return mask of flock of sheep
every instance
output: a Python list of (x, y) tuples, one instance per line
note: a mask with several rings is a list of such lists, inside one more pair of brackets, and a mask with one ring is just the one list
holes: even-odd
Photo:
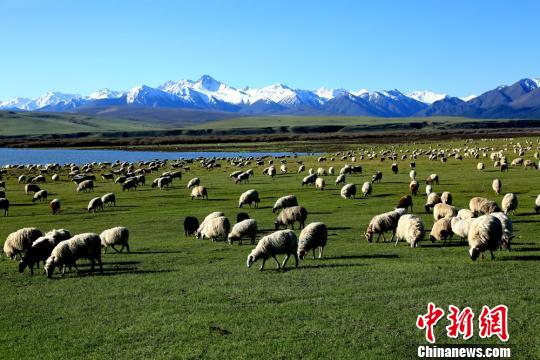
[[(538, 169), (535, 160), (525, 159), (526, 154), (533, 154), (534, 159), (539, 160), (538, 145), (531, 142), (523, 144), (510, 142), (502, 149), (474, 146), (450, 149), (435, 147), (397, 151), (393, 148), (339, 152), (317, 158), (320, 164), (332, 164), (337, 160), (347, 162), (337, 172), (333, 166), (306, 169), (302, 161), (295, 157), (298, 166), (297, 173), (308, 173), (298, 186), (313, 186), (318, 190), (325, 190), (327, 176), (336, 176), (334, 183), (341, 186), (340, 196), (344, 199), (356, 198), (357, 184), (346, 182), (349, 175), (363, 173), (363, 168), (356, 162), (391, 159), (390, 170), (395, 174), (399, 172), (398, 161), (408, 163), (410, 180), (407, 193), (401, 197), (392, 210), (373, 216), (364, 233), (367, 240), (386, 241), (385, 233), (392, 232), (391, 241), (406, 241), (413, 249), (426, 237), (427, 231), (421, 218), (413, 213), (413, 199), (418, 197), (420, 186), (416, 171), (416, 160), (422, 158), (435, 161), (461, 160), (465, 157), (477, 159), (491, 159), (495, 167), (503, 171), (516, 166)], [(0, 170), (0, 209), (8, 216), (9, 204), (2, 176), (7, 176), (10, 170), (27, 172), (17, 178), (19, 183), (25, 183), (25, 194), (33, 194), (32, 201), (46, 201), (49, 193), (40, 187), (47, 183), (46, 176), (52, 173), (51, 181), (59, 181), (61, 169), (68, 171), (68, 178), (76, 184), (75, 192), (94, 192), (95, 172), (100, 170), (102, 181), (115, 181), (123, 191), (135, 191), (146, 184), (146, 176), (155, 172), (162, 172), (153, 181), (151, 187), (165, 191), (194, 165), (210, 170), (220, 167), (227, 162), (233, 167), (244, 168), (251, 166), (264, 167), (261, 173), (273, 179), (281, 174), (289, 173), (290, 158), (240, 157), (234, 159), (201, 158), (192, 160), (156, 161), (132, 163), (92, 163), (81, 166), (73, 164), (29, 165), (9, 165)], [(440, 186), (439, 174), (432, 173), (425, 180), (425, 213), (432, 213), (435, 222), (429, 233), (429, 240), (447, 242), (455, 235), (463, 241), (468, 241), (470, 258), (474, 260), (487, 251), (492, 252), (500, 248), (510, 250), (513, 236), (513, 226), (509, 215), (519, 206), (515, 193), (507, 193), (500, 204), (483, 197), (472, 197), (468, 209), (456, 209), (451, 192), (434, 193), (433, 186)], [(19, 268), (21, 272), (28, 266), (33, 274), (33, 266), (44, 261), (44, 270), (49, 277), (58, 266), (64, 274), (67, 268), (76, 267), (76, 259), (89, 258), (93, 270), (95, 262), (101, 266), (101, 248), (118, 245), (129, 250), (129, 231), (124, 227), (115, 227), (99, 234), (86, 233), (73, 236), (66, 230), (53, 230), (45, 234), (34, 228), (23, 228), (9, 235), (4, 244), (4, 253), (10, 258), (21, 257)], [(261, 259), (261, 271), (267, 259), (274, 258), (278, 268), (285, 266), (290, 256), (295, 257), (295, 265), (311, 251), (318, 249), (320, 259), (328, 240), (328, 226), (321, 222), (306, 223), (308, 212), (304, 206), (300, 206), (296, 195), (284, 195), (275, 201), (272, 210), (277, 216), (274, 223), (275, 231), (261, 238), (247, 257), (247, 267)], [(238, 214), (234, 226), (223, 212), (212, 212), (201, 223), (193, 215), (184, 219), (184, 231), (186, 236), (194, 235), (198, 239), (226, 240), (231, 244), (248, 238), (253, 246), (259, 233), (258, 222), (242, 212)], [(116, 205), (116, 197), (114, 192), (90, 199), (87, 208), (88, 212), (102, 211), (105, 205)], [(189, 180), (186, 186), (190, 191), (191, 199), (208, 199), (208, 190), (197, 176)], [(261, 200), (258, 190), (251, 189), (239, 194), (238, 209), (247, 206), (257, 208)], [(369, 197), (383, 178), (383, 171), (376, 171), (369, 181), (364, 182), (360, 188), (363, 197)], [(247, 184), (256, 172), (250, 169), (233, 171), (229, 176), (237, 184)], [(52, 214), (60, 214), (62, 202), (57, 197), (49, 203)], [(497, 195), (501, 193), (502, 183), (498, 178), (493, 180), (492, 188)], [(540, 194), (533, 205), (536, 212), (540, 213)], [(513, 152), (518, 156), (509, 164), (506, 157)], [(485, 171), (484, 162), (478, 162), (477, 171)], [(293, 230), (297, 222), (301, 231), (298, 237)], [(275, 255), (286, 255), (281, 265)], [(170, 171), (161, 171), (166, 167), (171, 167)], [(27, 174), (36, 172), (40, 173), (33, 176)]]

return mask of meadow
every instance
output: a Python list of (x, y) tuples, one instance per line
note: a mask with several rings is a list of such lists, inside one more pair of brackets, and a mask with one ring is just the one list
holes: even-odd
[[(408, 194), (410, 160), (398, 161), (399, 173), (390, 172), (391, 160), (357, 160), (364, 173), (347, 176), (347, 182), (361, 186), (377, 170), (384, 172), (381, 184), (374, 184), (372, 196), (346, 200), (339, 197), (340, 186), (334, 186), (335, 176), (325, 176), (327, 187), (322, 191), (300, 185), (306, 173), (296, 174), (299, 160), (309, 168), (333, 166), (337, 171), (348, 161), (317, 162), (317, 156), (287, 157), (288, 173), (271, 178), (262, 174), (262, 167), (251, 164), (256, 173), (248, 184), (235, 184), (227, 175), (237, 169), (220, 160), (221, 168), (202, 170), (197, 163), (167, 190), (151, 189), (149, 184), (159, 173), (147, 174), (147, 185), (126, 193), (116, 184), (98, 177), (94, 193), (75, 193), (76, 185), (68, 180), (66, 169), (60, 173), (61, 181), (41, 186), (50, 192), (49, 199), (60, 198), (63, 206), (61, 215), (51, 216), (47, 202), (33, 203), (16, 179), (25, 169), (8, 173), (5, 191), (12, 204), (8, 217), (0, 217), (0, 240), (21, 227), (33, 226), (41, 229), (66, 228), (73, 233), (96, 232), (118, 225), (129, 227), (131, 253), (106, 252), (103, 256), (104, 274), (88, 275), (89, 267), (82, 265), (83, 273), (47, 278), (39, 270), (33, 275), (18, 272), (17, 262), (0, 257), (0, 359), (56, 358), (83, 359), (183, 358), (342, 359), (415, 359), (417, 346), (426, 344), (423, 331), (416, 329), (416, 317), (425, 313), (429, 301), (446, 310), (450, 304), (463, 308), (469, 305), (478, 316), (483, 306), (508, 305), (510, 341), (502, 344), (497, 338), (480, 339), (476, 319), (473, 339), (451, 340), (445, 335), (446, 320), (435, 326), (437, 344), (488, 344), (511, 347), (513, 358), (540, 358), (540, 318), (538, 264), (540, 257), (540, 216), (533, 211), (534, 201), (540, 190), (538, 171), (515, 167), (502, 174), (488, 158), (439, 161), (428, 161), (424, 155), (416, 160), (419, 180), (438, 172), (441, 185), (434, 185), (434, 192), (451, 191), (457, 208), (467, 208), (470, 197), (483, 196), (499, 202), (507, 191), (516, 193), (520, 204), (512, 218), (515, 236), (512, 251), (496, 251), (494, 261), (487, 259), (474, 262), (468, 257), (468, 246), (454, 239), (445, 245), (424, 240), (415, 250), (403, 243), (368, 243), (363, 234), (372, 216), (393, 209), (402, 195)], [(324, 258), (315, 260), (310, 255), (295, 269), (291, 260), (286, 270), (276, 271), (271, 260), (264, 271), (258, 271), (259, 262), (248, 270), (245, 259), (254, 246), (245, 241), (241, 246), (183, 236), (183, 218), (191, 214), (200, 220), (210, 212), (223, 210), (233, 223), (238, 211), (245, 211), (259, 222), (260, 237), (272, 231), (275, 217), (271, 209), (276, 198), (293, 193), (309, 213), (307, 222), (322, 221), (328, 226), (330, 235)], [(504, 147), (512, 141), (503, 139), (394, 145), (399, 156), (417, 148)], [(114, 191), (118, 205), (93, 214), (85, 211), (89, 198)], [(209, 200), (191, 200), (185, 184), (196, 175), (209, 190)], [(249, 188), (258, 190), (262, 198), (258, 209), (238, 209), (238, 196)], [(414, 213), (420, 216), (429, 231), (434, 218), (423, 210), (425, 195), (414, 196)], [(502, 179), (503, 193), (498, 197), (490, 188), (495, 177)], [(368, 149), (378, 151), (391, 145), (356, 145), (351, 150)], [(514, 139), (512, 143), (530, 141), (537, 147), (538, 138)], [(484, 171), (475, 170), (478, 160), (487, 164)], [(510, 161), (518, 155), (508, 151)], [(532, 150), (524, 155), (532, 160)]]

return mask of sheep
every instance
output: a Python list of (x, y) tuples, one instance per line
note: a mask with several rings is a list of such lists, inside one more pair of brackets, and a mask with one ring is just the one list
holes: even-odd
[(336, 185), (340, 184), (344, 184), (346, 180), (345, 174), (341, 174), (336, 178), (335, 183)]
[(201, 224), (197, 230), (195, 235), (197, 239), (203, 239), (207, 238), (214, 241), (222, 236), (226, 240), (230, 231), (230, 223), (228, 219), (224, 216), (220, 216), (218, 217), (214, 217), (209, 219), (205, 219)]
[(36, 184), (29, 183), (31, 184), (25, 184), (25, 194), (27, 195), (30, 193), (35, 193), (41, 190), (41, 188)]
[(6, 192), (5, 192), (4, 188), (0, 188), (0, 198), (6, 198)]
[(451, 229), (453, 233), (454, 234), (460, 238), (462, 242), (466, 239), (467, 239), (471, 223), (474, 221), (474, 218), (462, 218), (458, 216), (451, 218)]
[(195, 233), (200, 225), (198, 219), (192, 216), (186, 216), (184, 220), (184, 233), (186, 237), (195, 234)]
[(280, 210), (285, 208), (294, 206), (298, 206), (298, 202), (296, 196), (294, 195), (288, 195), (282, 197), (277, 200), (276, 201), (272, 209), (273, 213), (275, 213)]
[(536, 197), (534, 209), (537, 214), (540, 213), (540, 194)]
[(34, 272), (33, 270), (34, 265), (39, 265), (40, 261), (44, 262), (50, 255), (55, 246), (62, 241), (69, 239), (71, 236), (70, 232), (64, 229), (52, 230), (35, 240), (27, 251), (24, 257), (19, 263), (19, 271), (20, 273), (24, 272), (25, 268), (29, 266), (32, 276)]
[(95, 197), (90, 200), (87, 207), (87, 211), (90, 212), (92, 211), (94, 214), (98, 209), (102, 209), (100, 210), (103, 211), (103, 203), (100, 197)]
[[(266, 260), (271, 257), (276, 261), (277, 269), (284, 268), (288, 260), (291, 255), (295, 257), (295, 264), (298, 268), (298, 257), (297, 253), (298, 247), (298, 238), (292, 230), (281, 230), (273, 233), (262, 238), (248, 256), (246, 263), (249, 269), (257, 260), (262, 259), (262, 263), (260, 269), (258, 270), (263, 271)], [(278, 261), (276, 256), (280, 254), (286, 254), (282, 266)]]
[(101, 200), (104, 206), (111, 205), (112, 203), (112, 206), (116, 206), (116, 201), (115, 194), (113, 193), (107, 193), (101, 197)]
[(256, 209), (257, 208), (260, 201), (259, 194), (256, 190), (252, 189), (241, 194), (240, 199), (239, 197), (238, 207), (241, 208), (245, 205), (248, 204), (251, 208), (253, 203)]
[(193, 178), (188, 182), (187, 187), (189, 189), (194, 188), (192, 187), (199, 185), (200, 183), (200, 179), (198, 177), (194, 177), (196, 178)]
[(51, 180), (56, 182), (57, 181), (61, 180), (60, 179), (59, 175), (58, 174), (54, 174), (51, 176)]
[(248, 183), (250, 175), (248, 173), (244, 172), (242, 172), (235, 178), (235, 182), (236, 184), (244, 182), (244, 183)]
[(76, 235), (71, 238), (56, 245), (51, 254), (46, 260), (44, 268), (45, 272), (50, 279), (52, 277), (55, 267), (62, 267), (62, 275), (65, 275), (66, 267), (74, 267), (78, 273), (80, 273), (76, 265), (76, 260), (83, 258), (85, 258), (91, 261), (91, 266), (90, 273), (93, 272), (96, 261), (97, 261), (100, 267), (101, 273), (103, 273), (103, 269), (101, 259), (101, 239), (97, 234), (91, 233), (85, 233)]
[(416, 172), (414, 169), (410, 171), (409, 174), (409, 175), (411, 182), (416, 180)]
[(321, 167), (319, 167), (316, 172), (317, 176), (326, 176), (327, 174), (326, 169), (325, 169)]
[(500, 246), (503, 249), (511, 250), (510, 242), (513, 237), (513, 223), (507, 215), (502, 212), (495, 212), (490, 215), (497, 217), (501, 223), (503, 232), (501, 239)]
[[(162, 190), (166, 187), (169, 188), (169, 187), (172, 183), (172, 177), (168, 176), (164, 176), (157, 179), (156, 186), (161, 190)], [(154, 184), (152, 184), (152, 187), (154, 187)]]
[(282, 174), (286, 174), (288, 170), (286, 165), (284, 164), (283, 163), (280, 167), (280, 171)]
[(41, 190), (35, 193), (34, 193), (32, 201), (34, 202), (37, 201), (43, 201), (47, 200), (48, 194), (49, 193), (45, 190)]
[(315, 185), (316, 189), (320, 190), (324, 190), (325, 184), (324, 178), (321, 177), (317, 177), (316, 182), (315, 180)]
[(102, 179), (105, 180), (113, 180), (114, 178), (114, 174), (110, 173), (105, 173), (101, 175)]
[(94, 184), (92, 180), (85, 180), (81, 182), (77, 185), (76, 192), (87, 191), (85, 192), (93, 191), (94, 189)]
[(474, 214), (471, 210), (467, 209), (462, 209), (458, 211), (457, 216), (458, 218), (463, 219), (474, 218), (475, 215)]
[(392, 163), (391, 167), (391, 171), (395, 174), (399, 173), (398, 172), (398, 167), (397, 163)]
[(444, 240), (443, 244), (446, 244), (446, 241), (451, 238), (453, 234), (451, 224), (451, 218), (446, 217), (440, 219), (435, 222), (431, 230), (430, 234), (430, 238), (431, 242), (439, 241)]
[(208, 195), (206, 187), (200, 185), (195, 187), (194, 187), (191, 192), (191, 199), (198, 198), (207, 199), (208, 201)]
[(409, 189), (411, 193), (411, 195), (416, 196), (418, 193), (419, 188), (419, 184), (418, 181), (414, 180), (412, 180), (409, 185)]
[(3, 210), (4, 214), (4, 217), (8, 216), (9, 204), (10, 204), (8, 199), (6, 198), (0, 198), (0, 210)]
[(304, 166), (303, 164), (299, 166), (297, 172), (297, 173), (301, 173), (301, 172), (305, 171), (305, 164)]
[(453, 198), (450, 192), (446, 191), (441, 194), (441, 202), (444, 204), (452, 205), (453, 199)]
[[(109, 246), (118, 253), (123, 251), (124, 247), (126, 248), (127, 252), (130, 252), (129, 245), (128, 240), (129, 242), (129, 230), (125, 227), (118, 226), (105, 230), (100, 234), (101, 244), (102, 247), (105, 248), (105, 254)], [(122, 245), (121, 249), (117, 250), (114, 245)]]
[(341, 188), (340, 195), (342, 198), (347, 199), (355, 198), (356, 194), (356, 188), (355, 184), (346, 184)]
[(474, 219), (470, 227), (468, 236), (469, 252), (470, 257), (473, 261), (477, 259), (480, 254), (483, 256), (484, 251), (489, 250), (493, 261), (494, 257), (493, 251), (495, 251), (500, 244), (503, 232), (502, 225), (500, 221), (497, 217), (489, 215), (484, 215)]
[(523, 162), (523, 165), (525, 169), (531, 168), (532, 169), (538, 169), (538, 168), (537, 164), (533, 161), (528, 159)]
[(439, 184), (439, 178), (438, 174), (430, 174), (426, 179), (426, 184), (432, 185), (434, 183)]
[(255, 243), (256, 234), (258, 229), (257, 228), (257, 224), (256, 220), (252, 219), (247, 219), (242, 221), (235, 224), (232, 229), (227, 238), (229, 243), (231, 246), (234, 241), (238, 241), (240, 246), (242, 242), (242, 238), (246, 236), (250, 238), (251, 244)]
[(512, 212), (514, 213), (518, 206), (518, 201), (517, 196), (513, 193), (507, 193), (503, 198), (501, 203), (502, 209), (505, 214), (509, 214), (507, 213)]
[(11, 259), (15, 259), (17, 255), (21, 255), (25, 251), (30, 248), (33, 242), (44, 234), (40, 230), (36, 228), (31, 227), (29, 228), (23, 228), (9, 234), (7, 237), (3, 247), (3, 250), (6, 256)]
[(412, 213), (413, 209), (413, 203), (412, 198), (410, 195), (406, 195), (402, 197), (401, 197), (396, 208), (402, 208), (406, 210), (409, 208), (410, 208)]
[(364, 182), (362, 186), (361, 192), (362, 191), (364, 197), (366, 197), (372, 193), (372, 187), (371, 182)]
[(380, 171), (376, 171), (376, 172), (372, 177), (371, 183), (380, 183), (382, 180), (382, 172)]
[(435, 221), (436, 221), (442, 218), (451, 218), (457, 215), (457, 210), (452, 206), (447, 204), (441, 203), (437, 203), (433, 208), (433, 216)]
[(395, 235), (397, 224), (400, 217), (405, 213), (405, 209), (395, 209), (395, 210), (374, 216), (371, 220), (368, 226), (364, 235), (369, 242), (372, 242), (373, 234), (378, 234), (377, 241), (379, 243), (380, 236), (383, 235), (383, 241), (386, 242), (386, 239), (384, 233), (388, 231), (392, 231), (392, 236), (391, 240), (393, 240)]
[[(123, 191), (127, 190), (128, 191), (132, 190), (136, 190), (138, 184), (136, 178), (128, 178), (121, 186)], [(159, 182), (158, 183), (159, 185)]]
[(27, 176), (25, 175), (20, 175), (18, 178), (18, 183), (20, 184), (26, 182), (27, 178)]
[(395, 247), (400, 240), (404, 240), (413, 248), (417, 247), (419, 241), (423, 240), (425, 233), (424, 226), (421, 218), (417, 216), (409, 214), (405, 214), (400, 217), (398, 221), (395, 234), (396, 240)]
[(485, 167), (483, 163), (481, 162), (480, 161), (477, 165), (477, 170), (481, 171), (484, 170)]
[(249, 219), (250, 219), (250, 217), (247, 213), (243, 212), (241, 212), (237, 214), (236, 219), (236, 223), (238, 223), (244, 220)]
[(469, 208), (472, 213), (476, 215), (475, 216), (479, 214), (480, 213), (480, 209), (483, 203), (487, 201), (488, 201), (488, 199), (483, 197), (473, 197), (469, 202)]
[(328, 232), (327, 228), (325, 224), (321, 222), (315, 222), (307, 225), (301, 232), (299, 238), (297, 254), (300, 259), (303, 260), (306, 254), (311, 250), (313, 251), (313, 257), (315, 260), (315, 251), (318, 247), (319, 251), (319, 259), (321, 259), (323, 255), (324, 247), (326, 246), (328, 237)]
[(311, 185), (315, 184), (316, 178), (317, 180), (317, 176), (316, 174), (312, 174), (303, 178), (302, 182), (302, 186), (307, 185)]
[(433, 211), (433, 207), (437, 204), (441, 203), (442, 201), (439, 195), (438, 194), (433, 192), (429, 194), (425, 205), (425, 209), (426, 213), (429, 213)]
[(500, 179), (497, 178), (493, 180), (492, 184), (492, 188), (497, 195), (500, 195), (501, 187), (502, 189), (502, 184)]
[(334, 167), (329, 167), (328, 170), (328, 174), (330, 175), (334, 175), (335, 173)]
[(472, 212), (476, 215), (481, 214), (488, 214), (501, 211), (498, 205), (494, 202), (482, 197), (473, 197), (469, 203), (469, 207)]
[(60, 214), (61, 204), (60, 200), (56, 198), (50, 202), (49, 206), (53, 215), (58, 215)]
[(290, 224), (292, 229), (294, 229), (294, 223), (299, 222), (300, 229), (304, 228), (305, 221), (308, 215), (307, 211), (304, 207), (300, 206), (292, 206), (294, 207), (289, 207), (282, 210), (278, 215), (275, 222), (275, 229), (277, 230), (284, 225), (286, 229)]

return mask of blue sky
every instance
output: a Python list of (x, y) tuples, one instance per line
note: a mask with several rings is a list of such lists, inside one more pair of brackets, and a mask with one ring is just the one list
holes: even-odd
[(280, 1), (217, 1), (142, 1), (0, 0), (0, 99), (21, 96), (35, 97), (49, 90), (86, 94), (103, 87), (124, 90), (142, 83), (155, 87), (169, 79), (196, 78), (205, 73), (236, 87), (260, 87), (280, 82), (293, 87), (312, 89), (320, 86), (378, 90), (396, 88), (406, 92), (418, 89), (429, 89), (461, 96), (484, 91), (501, 84), (508, 84), (524, 77), (540, 77), (539, 1), (524, 0), (460, 1)]

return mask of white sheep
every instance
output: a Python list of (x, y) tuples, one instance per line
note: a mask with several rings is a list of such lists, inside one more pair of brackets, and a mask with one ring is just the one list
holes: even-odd
[(364, 182), (361, 189), (364, 197), (366, 197), (372, 193), (372, 187), (371, 182)]
[(246, 219), (235, 224), (232, 229), (228, 236), (228, 241), (230, 245), (235, 241), (239, 241), (239, 245), (241, 245), (243, 237), (249, 237), (251, 241), (251, 244), (254, 244), (255, 242), (256, 235), (258, 228), (256, 220), (252, 219)]
[(494, 259), (493, 251), (497, 249), (501, 241), (503, 233), (502, 225), (500, 221), (497, 217), (489, 215), (484, 215), (474, 219), (470, 227), (468, 236), (469, 252), (470, 257), (473, 261), (477, 259), (480, 254), (483, 256), (484, 251), (489, 250), (491, 254), (492, 259)]
[(57, 197), (50, 202), (49, 206), (51, 210), (53, 215), (58, 215), (60, 214), (61, 204), (60, 200)]
[(116, 201), (115, 194), (113, 193), (107, 193), (101, 197), (101, 200), (104, 206), (110, 205), (114, 206), (116, 205)]
[(296, 196), (294, 195), (288, 195), (282, 197), (277, 200), (276, 201), (272, 209), (273, 213), (275, 213), (280, 210), (285, 208), (294, 206), (298, 206), (298, 202)]
[(442, 218), (451, 218), (456, 216), (457, 212), (456, 208), (450, 205), (442, 203), (437, 203), (433, 208), (433, 216), (435, 221), (436, 221)]
[(501, 203), (502, 209), (505, 214), (509, 214), (507, 213), (512, 212), (514, 213), (518, 206), (518, 201), (517, 196), (513, 193), (507, 193), (503, 198)]
[(282, 210), (278, 215), (275, 222), (275, 229), (277, 230), (284, 225), (286, 229), (290, 224), (292, 229), (294, 229), (294, 223), (299, 222), (300, 229), (304, 228), (305, 222), (308, 215), (307, 211), (304, 207), (300, 206), (294, 206), (292, 207), (288, 207)]
[(336, 178), (335, 183), (336, 185), (340, 184), (344, 184), (346, 180), (345, 174), (341, 174)]
[(86, 191), (93, 191), (94, 187), (94, 184), (92, 180), (85, 180), (81, 182), (80, 182), (77, 187), (76, 190), (77, 192)]
[(91, 266), (90, 273), (93, 272), (96, 261), (97, 261), (100, 267), (101, 273), (103, 273), (103, 269), (101, 259), (101, 239), (97, 234), (91, 233), (84, 233), (82, 234), (76, 235), (68, 240), (60, 242), (53, 250), (51, 254), (45, 263), (44, 270), (48, 277), (51, 278), (53, 274), (55, 267), (62, 267), (62, 275), (65, 275), (66, 267), (74, 267), (79, 274), (79, 271), (76, 265), (76, 260), (83, 258), (87, 259), (91, 261)]
[(69, 239), (71, 236), (70, 231), (63, 229), (52, 230), (35, 240), (25, 254), (24, 258), (19, 263), (19, 271), (20, 273), (24, 272), (25, 268), (29, 266), (32, 276), (34, 265), (39, 265), (40, 261), (44, 262), (51, 254), (55, 246), (62, 241)]
[(316, 178), (317, 180), (317, 175), (315, 174), (311, 174), (303, 178), (302, 182), (302, 186), (307, 185), (311, 185), (315, 184)]
[(441, 203), (442, 201), (440, 197), (437, 193), (436, 193), (433, 192), (428, 195), (427, 200), (425, 205), (425, 209), (426, 213), (428, 213), (432, 212), (435, 205)]
[(386, 239), (384, 233), (388, 231), (392, 231), (392, 236), (391, 240), (393, 240), (395, 235), (396, 230), (399, 219), (404, 213), (405, 215), (406, 210), (400, 208), (392, 211), (377, 215), (372, 218), (366, 230), (365, 235), (366, 239), (371, 243), (374, 234), (378, 234), (377, 241), (379, 243), (380, 236), (383, 235), (383, 241), (386, 242)]
[(355, 184), (345, 184), (341, 189), (340, 194), (342, 198), (346, 199), (355, 198), (356, 192), (356, 188)]
[(507, 215), (502, 212), (495, 212), (490, 214), (491, 215), (497, 217), (501, 223), (503, 232), (501, 239), (500, 246), (503, 249), (511, 250), (510, 243), (513, 238), (513, 224), (511, 220)]
[(161, 190), (162, 190), (166, 187), (169, 188), (169, 187), (172, 183), (172, 177), (168, 176), (164, 176), (157, 179), (157, 183), (156, 186)]
[(453, 199), (453, 198), (450, 192), (446, 191), (441, 194), (441, 202), (444, 204), (452, 205)]
[(90, 200), (87, 207), (87, 211), (90, 212), (92, 211), (94, 214), (98, 209), (102, 209), (100, 210), (103, 211), (103, 203), (100, 197), (95, 197)]
[(492, 184), (492, 188), (497, 195), (500, 195), (501, 187), (502, 189), (502, 184), (500, 179), (497, 178), (493, 180)]
[(433, 192), (433, 188), (431, 184), (427, 184), (425, 188), (425, 192), (426, 196), (428, 196)]
[(298, 250), (298, 257), (303, 260), (306, 254), (311, 250), (313, 251), (313, 257), (315, 260), (315, 251), (318, 247), (319, 251), (319, 259), (322, 258), (324, 249), (327, 243), (328, 237), (328, 232), (327, 228), (325, 224), (321, 222), (315, 222), (307, 225), (301, 232), (299, 237)]
[(191, 199), (197, 198), (208, 199), (208, 195), (206, 187), (200, 185), (194, 187), (191, 192)]
[(205, 219), (201, 224), (195, 235), (197, 239), (210, 239), (214, 241), (219, 238), (227, 239), (229, 233), (231, 228), (230, 224), (229, 219), (224, 216), (221, 216), (212, 218), (208, 219)]
[(474, 214), (471, 210), (467, 209), (462, 209), (458, 211), (457, 216), (458, 218), (463, 219), (474, 218)]
[(536, 197), (534, 209), (537, 214), (540, 213), (540, 194)]
[(320, 177), (317, 177), (316, 182), (315, 180), (315, 185), (316, 189), (320, 190), (324, 190), (325, 185), (325, 181), (324, 178)]
[(446, 244), (446, 241), (451, 238), (453, 234), (451, 224), (451, 218), (446, 217), (440, 219), (435, 222), (431, 230), (430, 235), (430, 240), (433, 242), (442, 240), (445, 242), (442, 244)]
[(194, 177), (196, 178), (193, 178), (188, 182), (187, 187), (188, 189), (192, 189), (191, 188), (200, 184), (200, 179), (198, 177)]
[(424, 226), (421, 218), (417, 216), (409, 214), (405, 214), (399, 218), (395, 234), (396, 238), (396, 247), (400, 240), (404, 240), (413, 248), (417, 247), (419, 241), (423, 240), (425, 233)]
[(477, 165), (477, 170), (481, 170), (480, 171), (484, 170), (485, 167), (483, 163), (481, 162), (480, 161)]
[(245, 205), (248, 204), (251, 208), (253, 204), (256, 208), (257, 208), (260, 201), (259, 194), (255, 189), (250, 189), (240, 195), (239, 200), (239, 208), (241, 208)]
[[(257, 260), (262, 259), (262, 263), (260, 269), (258, 270), (263, 271), (266, 260), (271, 257), (276, 261), (277, 269), (284, 268), (288, 260), (291, 255), (295, 257), (295, 264), (298, 268), (298, 257), (297, 253), (298, 247), (298, 238), (292, 230), (281, 230), (273, 233), (262, 238), (248, 256), (246, 263), (249, 269)], [(276, 256), (282, 254), (286, 254), (282, 266), (277, 260)]]
[[(109, 246), (113, 248), (117, 252), (122, 252), (125, 247), (128, 253), (130, 252), (129, 245), (128, 240), (129, 242), (129, 231), (126, 227), (122, 227), (118, 226), (120, 227), (115, 227), (105, 230), (100, 234), (101, 241), (101, 245), (105, 250), (105, 254)], [(122, 246), (120, 250), (115, 249), (115, 245), (120, 245)]]
[(15, 259), (17, 255), (21, 255), (25, 251), (30, 248), (33, 242), (44, 234), (37, 228), (30, 227), (28, 228), (23, 228), (9, 234), (7, 237), (3, 247), (3, 250), (6, 256), (11, 259)]
[(468, 234), (469, 232), (470, 226), (474, 220), (475, 219), (471, 217), (467, 218), (462, 218), (458, 216), (451, 218), (451, 229), (453, 233), (457, 236), (463, 241), (468, 238)]
[(419, 184), (418, 181), (414, 180), (412, 180), (409, 185), (409, 189), (411, 193), (411, 195), (416, 196), (418, 193), (419, 188)]
[(41, 190), (35, 193), (34, 193), (32, 201), (34, 202), (37, 201), (42, 201), (47, 200), (48, 194), (49, 193), (45, 190)]
[(415, 181), (416, 179), (416, 171), (413, 169), (412, 169), (409, 174), (410, 178), (411, 181)]

